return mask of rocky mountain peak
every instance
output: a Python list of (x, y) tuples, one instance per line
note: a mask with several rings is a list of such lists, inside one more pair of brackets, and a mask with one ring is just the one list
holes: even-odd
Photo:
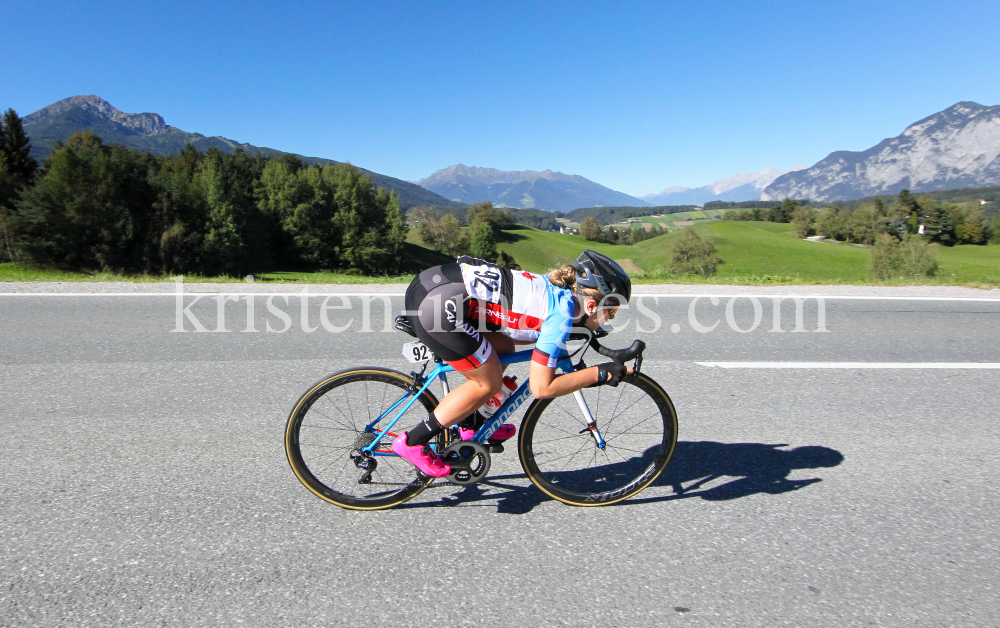
[(1000, 106), (987, 107), (974, 102), (963, 101), (910, 125), (897, 137), (884, 140), (874, 147), (861, 152), (839, 151), (832, 153), (809, 169), (782, 175), (763, 191), (762, 200), (779, 200), (785, 198), (806, 198), (818, 201), (846, 200), (884, 194), (895, 194), (905, 188), (915, 193), (964, 187), (982, 187), (1000, 184)]
[(38, 121), (48, 117), (58, 115), (75, 106), (88, 111), (105, 120), (119, 124), (137, 133), (145, 135), (151, 135), (170, 130), (170, 126), (166, 125), (162, 117), (156, 113), (147, 113), (131, 114), (122, 112), (100, 97), (95, 95), (79, 95), (60, 100), (25, 117), (24, 122), (29, 123)]

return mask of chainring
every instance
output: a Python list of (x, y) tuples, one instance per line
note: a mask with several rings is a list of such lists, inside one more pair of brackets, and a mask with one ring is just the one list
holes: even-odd
[(452, 470), (446, 479), (450, 482), (459, 485), (467, 485), (479, 482), (488, 474), (491, 464), (490, 451), (483, 445), (474, 441), (460, 441), (445, 448), (440, 454), (443, 461), (451, 466)]

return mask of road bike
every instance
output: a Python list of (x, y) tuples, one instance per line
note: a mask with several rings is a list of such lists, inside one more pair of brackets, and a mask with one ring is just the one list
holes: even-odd
[[(560, 398), (532, 400), (524, 415), (517, 440), (518, 457), (527, 476), (542, 492), (564, 503), (577, 506), (609, 505), (632, 497), (651, 484), (669, 463), (677, 441), (677, 414), (666, 391), (640, 370), (645, 343), (636, 339), (628, 349), (610, 350), (599, 343), (604, 331), (570, 338), (584, 343), (558, 362), (557, 368), (565, 373), (587, 367), (583, 359), (588, 347), (621, 364), (634, 361), (634, 373), (628, 374), (617, 387), (590, 387)], [(370, 510), (389, 508), (413, 498), (435, 481), (392, 452), (390, 443), (402, 434), (402, 428), (424, 419), (439, 403), (428, 387), (438, 380), (445, 396), (450, 391), (447, 374), (453, 371), (418, 340), (403, 345), (403, 354), (411, 363), (424, 364), (419, 372), (404, 373), (383, 367), (357, 367), (334, 373), (310, 387), (294, 406), (286, 426), (285, 447), (289, 464), (300, 481), (319, 498), (347, 509)], [(457, 485), (477, 484), (488, 476), (492, 454), (503, 452), (503, 445), (489, 438), (531, 395), (526, 379), (479, 429), (471, 440), (461, 440), (456, 426), (443, 431), (429, 444), (453, 469), (444, 480)], [(501, 365), (530, 362), (531, 349), (500, 356)], [(396, 328), (416, 338), (405, 316), (396, 318)]]

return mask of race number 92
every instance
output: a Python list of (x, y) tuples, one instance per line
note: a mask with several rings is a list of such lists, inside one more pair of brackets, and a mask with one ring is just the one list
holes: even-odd
[(414, 341), (403, 345), (402, 354), (410, 363), (419, 363), (428, 361), (431, 357), (431, 353), (428, 347), (419, 341)]

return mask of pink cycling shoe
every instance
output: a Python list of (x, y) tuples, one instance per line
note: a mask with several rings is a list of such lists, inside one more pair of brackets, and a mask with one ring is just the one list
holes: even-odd
[(406, 432), (402, 432), (392, 443), (391, 447), (393, 452), (415, 465), (419, 471), (429, 476), (439, 478), (447, 476), (451, 473), (451, 467), (447, 464), (426, 445), (411, 446), (406, 443)]
[[(511, 424), (503, 424), (494, 432), (488, 440), (498, 442), (503, 442), (513, 437), (516, 433), (516, 427)], [(475, 435), (477, 430), (467, 428), (460, 426), (459, 431), (462, 440), (465, 441), (471, 440)]]

